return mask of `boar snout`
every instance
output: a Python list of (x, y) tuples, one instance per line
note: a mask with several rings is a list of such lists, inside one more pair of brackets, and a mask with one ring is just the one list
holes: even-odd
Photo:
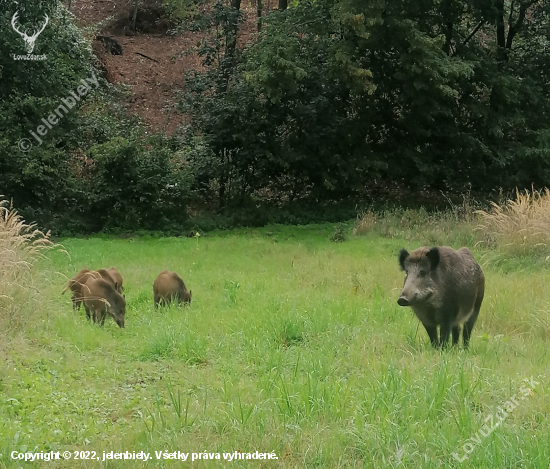
[(410, 304), (409, 300), (403, 296), (401, 296), (397, 301), (397, 302), (399, 306), (409, 306)]

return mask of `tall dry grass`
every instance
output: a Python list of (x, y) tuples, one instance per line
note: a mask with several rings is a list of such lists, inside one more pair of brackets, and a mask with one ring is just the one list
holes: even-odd
[(380, 214), (370, 210), (359, 212), (353, 230), (353, 236), (362, 236), (374, 233), (386, 238), (403, 238), (415, 244), (430, 245), (475, 246), (475, 237), (474, 232), (476, 216), (476, 209), (480, 207), (479, 202), (473, 199), (470, 192), (463, 194), (461, 203), (457, 204), (448, 199), (449, 209), (430, 213), (425, 208), (413, 209), (400, 209), (386, 210)]
[(26, 310), (32, 310), (32, 303), (36, 298), (39, 292), (34, 284), (33, 267), (37, 261), (43, 256), (44, 252), (56, 246), (49, 240), (49, 233), (40, 232), (33, 224), (26, 224), (20, 215), (5, 201), (0, 200), (0, 332), (5, 332), (23, 322), (22, 312)]
[(492, 208), (488, 211), (478, 210), (482, 223), (476, 228), (482, 235), (481, 243), (491, 247), (497, 247), (501, 250), (520, 255), (548, 251), (550, 244), (550, 189), (543, 191), (534, 190), (521, 192), (517, 189), (515, 199), (510, 199), (502, 204), (492, 203)]

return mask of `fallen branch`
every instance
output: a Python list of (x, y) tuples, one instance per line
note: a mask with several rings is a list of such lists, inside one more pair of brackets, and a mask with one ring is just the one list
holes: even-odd
[(141, 56), (157, 63), (160, 63), (157, 60), (146, 55), (139, 52), (135, 52), (135, 54), (137, 54)]

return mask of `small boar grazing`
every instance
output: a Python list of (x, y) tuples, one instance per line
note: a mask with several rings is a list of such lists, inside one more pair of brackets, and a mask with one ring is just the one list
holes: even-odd
[(63, 295), (69, 288), (72, 292), (73, 310), (79, 310), (81, 305), (83, 296), (82, 292), (82, 288), (89, 278), (102, 278), (114, 286), (118, 290), (119, 288), (116, 282), (111, 275), (106, 269), (99, 269), (98, 271), (94, 271), (87, 269), (81, 269), (74, 278), (69, 281), (62, 293)]
[[(452, 331), (452, 345), (458, 344), (461, 326), (463, 325), (463, 346), (467, 348), (474, 325), (477, 319), (484, 296), (485, 278), (481, 268), (467, 248), (455, 250), (449, 247), (421, 247), (409, 253), (403, 248), (399, 253), (399, 263), (402, 270), (406, 272), (405, 282), (397, 304), (401, 306), (410, 306), (425, 328), (434, 347), (445, 347)], [(437, 326), (440, 326), (440, 336), (438, 340)]]
[(191, 304), (192, 291), (188, 291), (181, 277), (176, 273), (165, 270), (159, 274), (153, 285), (154, 295), (154, 303), (156, 309), (160, 304), (169, 305), (172, 300), (176, 300), (179, 306), (182, 302)]
[(107, 269), (99, 269), (101, 270), (105, 270), (110, 276), (113, 280), (116, 286), (117, 291), (122, 294), (123, 290), (123, 279), (119, 271), (113, 266)]
[(124, 327), (124, 321), (126, 304), (125, 299), (116, 289), (111, 283), (102, 278), (97, 278), (89, 277), (82, 289), (83, 299), (84, 305), (88, 319), (92, 317), (95, 322), (103, 326), (107, 314), (113, 317), (116, 323), (122, 328)]

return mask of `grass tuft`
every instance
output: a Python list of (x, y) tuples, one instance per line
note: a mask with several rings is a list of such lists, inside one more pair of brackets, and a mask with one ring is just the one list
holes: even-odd
[(56, 247), (49, 239), (49, 233), (44, 233), (35, 228), (35, 224), (26, 224), (13, 208), (8, 206), (7, 201), (0, 201), (0, 329), (5, 331), (17, 326), (23, 321), (23, 312), (33, 300), (38, 292), (37, 288), (33, 284), (32, 266), (43, 257), (44, 252)]
[(299, 317), (287, 317), (280, 320), (278, 324), (273, 327), (275, 343), (284, 347), (287, 347), (300, 344), (304, 341), (305, 335), (305, 321)]
[(364, 236), (372, 233), (388, 239), (401, 238), (419, 245), (446, 245), (459, 247), (464, 246), (474, 247), (475, 243), (475, 236), (476, 208), (480, 207), (480, 203), (472, 199), (470, 192), (462, 195), (462, 202), (458, 205), (449, 200), (450, 209), (444, 211), (428, 212), (424, 207), (417, 210), (399, 208), (376, 213), (370, 210), (358, 214), (353, 231), (353, 236)]
[(157, 361), (163, 359), (176, 359), (190, 365), (206, 364), (206, 341), (191, 330), (184, 330), (182, 325), (173, 324), (172, 327), (167, 327), (158, 330), (151, 334), (144, 346), (138, 354), (138, 359), (145, 361)]
[(352, 232), (354, 236), (360, 236), (365, 235), (372, 232), (378, 220), (377, 216), (372, 210), (368, 210), (359, 213), (358, 215)]

